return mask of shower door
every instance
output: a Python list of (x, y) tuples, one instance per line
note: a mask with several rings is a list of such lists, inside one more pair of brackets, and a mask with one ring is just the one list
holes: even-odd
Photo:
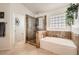
[(26, 32), (26, 41), (31, 44), (35, 45), (36, 41), (36, 31), (35, 22), (35, 18), (34, 18), (30, 16), (26, 16), (29, 18), (26, 18), (27, 22), (26, 20), (27, 25)]

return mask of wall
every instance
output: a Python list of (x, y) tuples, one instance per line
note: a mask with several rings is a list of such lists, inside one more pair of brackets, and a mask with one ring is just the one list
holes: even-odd
[(0, 19), (0, 22), (6, 22), (6, 29), (5, 33), (6, 31), (5, 37), (0, 37), (0, 50), (3, 50), (11, 48), (10, 47), (10, 16), (9, 18), (10, 14), (10, 5), (8, 4), (0, 4), (0, 12), (4, 12), (5, 14), (4, 19)]
[(15, 23), (15, 42), (16, 43), (23, 40), (25, 41), (25, 33), (26, 35), (25, 28), (25, 15), (17, 14), (15, 15), (15, 19), (16, 17), (15, 22), (16, 22), (17, 19), (19, 22), (20, 23)]

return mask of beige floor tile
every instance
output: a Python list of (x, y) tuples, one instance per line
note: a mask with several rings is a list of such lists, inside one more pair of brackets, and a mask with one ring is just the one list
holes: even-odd
[(46, 50), (40, 48), (36, 48), (36, 47), (27, 43), (19, 42), (20, 43), (16, 44), (15, 48), (10, 50), (8, 50), (0, 51), (0, 55), (55, 55), (55, 54)]

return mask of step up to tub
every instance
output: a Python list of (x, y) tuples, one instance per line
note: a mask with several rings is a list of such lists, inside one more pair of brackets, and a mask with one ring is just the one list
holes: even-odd
[(47, 50), (51, 52), (53, 52), (57, 54), (60, 54), (65, 55), (63, 54), (68, 55), (76, 55), (77, 53), (77, 48), (75, 44), (74, 44), (72, 40), (65, 39), (53, 37), (47, 37), (40, 39), (40, 48), (46, 49)]

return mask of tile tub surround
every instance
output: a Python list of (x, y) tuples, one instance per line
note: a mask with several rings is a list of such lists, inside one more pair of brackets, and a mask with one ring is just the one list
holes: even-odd
[(38, 31), (36, 34), (36, 47), (39, 48), (40, 46), (40, 39), (44, 37), (57, 37), (66, 39), (70, 39), (68, 40), (72, 39), (71, 36), (71, 32), (61, 31)]
[(39, 48), (40, 46), (40, 39), (43, 39), (41, 38), (46, 37), (46, 31), (40, 31), (36, 32), (36, 47)]
[(63, 31), (47, 31), (46, 34), (46, 36), (51, 37), (56, 37), (68, 39), (71, 39), (71, 32)]

